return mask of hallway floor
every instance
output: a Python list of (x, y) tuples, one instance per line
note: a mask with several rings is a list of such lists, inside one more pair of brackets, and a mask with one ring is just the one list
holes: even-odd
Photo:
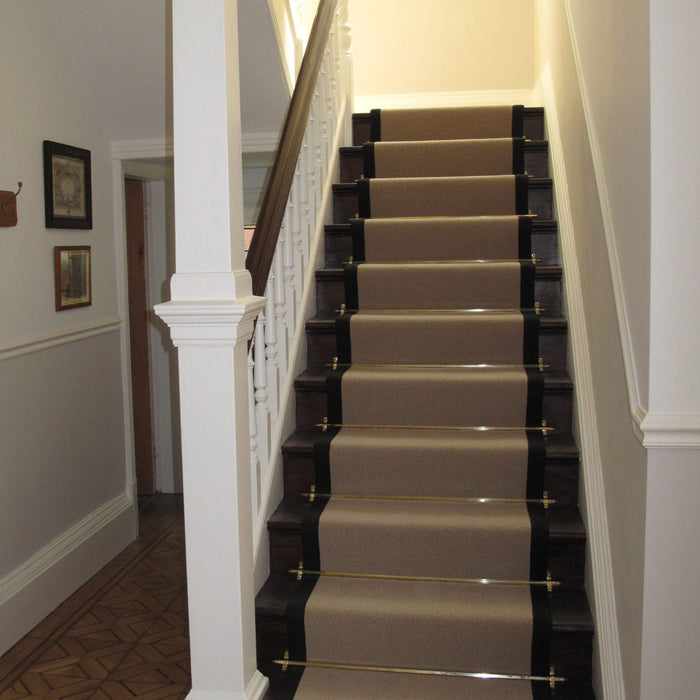
[(0, 700), (38, 699), (113, 700), (140, 698), (151, 700), (174, 700), (184, 698), (190, 687), (190, 673), (185, 564), (184, 525), (181, 496), (160, 495), (145, 499), (140, 505), (140, 535), (134, 542), (0, 658)]

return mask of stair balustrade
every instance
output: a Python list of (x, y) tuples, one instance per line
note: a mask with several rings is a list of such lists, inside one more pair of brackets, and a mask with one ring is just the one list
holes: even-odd
[(293, 398), (292, 381), (298, 370), (296, 357), (303, 346), (303, 321), (314, 312), (313, 288), (316, 253), (321, 247), (327, 204), (331, 202), (332, 183), (339, 146), (350, 141), (352, 111), (350, 41), (347, 0), (321, 0), (283, 128), (246, 263), (251, 274), (254, 294), (267, 297), (266, 305), (258, 318), (249, 353), (249, 397), (253, 519), (257, 521), (256, 546), (263, 533), (267, 515), (265, 506), (275, 485), (275, 471), (281, 469), (280, 449), (282, 441), (293, 427), (293, 415), (287, 421), (288, 405)]

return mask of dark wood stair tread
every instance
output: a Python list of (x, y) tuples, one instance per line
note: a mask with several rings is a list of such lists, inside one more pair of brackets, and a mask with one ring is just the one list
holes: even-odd
[[(558, 280), (562, 278), (562, 269), (561, 265), (545, 265), (539, 264), (535, 266), (535, 278), (548, 279), (556, 279)], [(343, 268), (335, 267), (324, 267), (316, 270), (315, 275), (317, 280), (342, 280), (344, 276)]]

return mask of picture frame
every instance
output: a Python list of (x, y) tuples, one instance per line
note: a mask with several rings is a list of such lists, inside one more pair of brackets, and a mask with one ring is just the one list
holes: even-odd
[(91, 155), (89, 150), (50, 141), (43, 141), (45, 204), (45, 228), (74, 229), (92, 229), (91, 172)]
[(55, 246), (54, 252), (55, 302), (55, 311), (61, 311), (73, 308), (88, 306), (92, 304), (91, 255), (91, 246)]

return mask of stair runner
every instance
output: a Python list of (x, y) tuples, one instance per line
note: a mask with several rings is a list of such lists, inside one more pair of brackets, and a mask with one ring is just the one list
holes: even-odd
[(288, 607), (289, 657), (299, 681), (288, 696), (304, 700), (327, 698), (455, 698), (510, 699), (551, 697), (550, 630), (548, 563), (549, 536), (543, 487), (546, 431), (542, 429), (543, 373), (538, 356), (539, 316), (535, 310), (534, 285), (535, 261), (531, 259), (532, 217), (528, 215), (528, 177), (523, 172), (522, 107), (372, 112), (372, 142), (363, 146), (364, 178), (358, 182), (360, 216), (352, 222), (353, 259), (344, 266), (345, 306), (335, 322), (338, 356), (327, 373), (328, 426), (314, 445), (315, 495), (302, 521), (303, 553), (299, 589)]

